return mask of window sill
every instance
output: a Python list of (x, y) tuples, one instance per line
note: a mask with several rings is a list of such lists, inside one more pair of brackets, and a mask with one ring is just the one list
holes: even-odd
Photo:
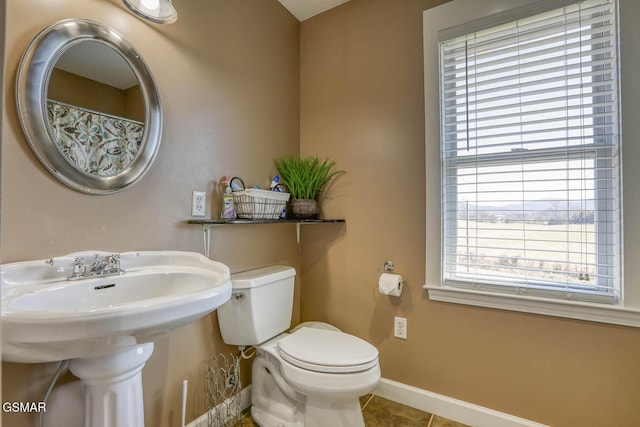
[(608, 305), (560, 300), (553, 300), (526, 296), (497, 294), (473, 290), (459, 289), (437, 286), (424, 285), (424, 289), (427, 290), (430, 300), (514, 311), (597, 322), (634, 327), (640, 327), (640, 310), (613, 305)]

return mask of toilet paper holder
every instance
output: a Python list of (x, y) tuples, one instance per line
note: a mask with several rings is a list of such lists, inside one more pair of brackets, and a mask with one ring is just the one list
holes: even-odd
[[(382, 273), (384, 272), (389, 273), (393, 273), (394, 271), (394, 264), (392, 260), (386, 260), (383, 265), (378, 267), (376, 272), (378, 279), (380, 278)], [(402, 283), (406, 282), (403, 278)]]
[(378, 284), (378, 289), (379, 293), (391, 297), (400, 297), (402, 293), (405, 280), (401, 275), (394, 273), (394, 265), (392, 261), (388, 260), (381, 266), (377, 268)]

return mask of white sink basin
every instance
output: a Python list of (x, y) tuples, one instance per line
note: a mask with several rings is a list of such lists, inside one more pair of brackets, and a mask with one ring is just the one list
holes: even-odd
[(74, 253), (49, 265), (44, 260), (13, 263), (2, 265), (2, 356), (5, 361), (28, 363), (57, 361), (67, 359), (96, 357), (157, 339), (160, 335), (209, 313), (227, 301), (231, 294), (230, 272), (226, 266), (196, 253), (167, 251), (163, 252), (142, 252), (123, 254), (120, 264), (125, 274), (67, 281), (72, 272), (73, 258), (82, 257), (89, 259), (96, 254), (103, 256), (110, 254), (103, 252)]
[(154, 350), (153, 341), (170, 330), (208, 314), (230, 299), (232, 289), (228, 267), (196, 253), (186, 252), (131, 252), (114, 256), (110, 253), (93, 251), (72, 254), (51, 260), (29, 261), (1, 265), (1, 280), (2, 357), (4, 361), (28, 363), (49, 362), (70, 359), (69, 368), (84, 383), (85, 397), (84, 427), (144, 427), (142, 369)]

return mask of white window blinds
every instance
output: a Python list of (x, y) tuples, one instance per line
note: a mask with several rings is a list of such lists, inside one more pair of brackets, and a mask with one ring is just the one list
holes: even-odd
[(620, 197), (617, 41), (615, 0), (587, 0), (578, 3), (441, 41), (440, 50), (441, 133), (443, 208), (442, 274), (444, 285), (493, 291), (601, 302), (615, 302), (620, 286)]

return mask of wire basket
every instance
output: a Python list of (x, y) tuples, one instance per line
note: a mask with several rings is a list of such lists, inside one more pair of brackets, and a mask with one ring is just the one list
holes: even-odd
[(256, 189), (247, 189), (233, 192), (234, 204), (238, 218), (247, 219), (279, 219), (290, 197), (289, 193), (280, 192)]
[(207, 427), (223, 427), (240, 426), (242, 423), (241, 402), (240, 359), (234, 355), (226, 355), (221, 353), (216, 356), (211, 356), (205, 367), (205, 390), (207, 397)]

